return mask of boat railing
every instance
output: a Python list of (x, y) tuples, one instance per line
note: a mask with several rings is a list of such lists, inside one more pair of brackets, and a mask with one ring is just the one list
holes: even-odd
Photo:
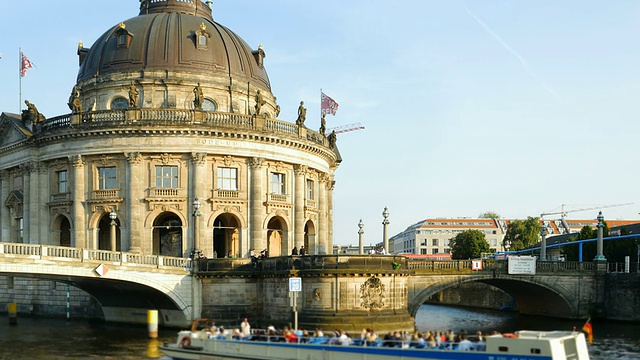
[[(295, 336), (283, 335), (279, 333), (263, 329), (253, 329), (251, 335), (247, 336), (243, 336), (239, 333), (209, 334), (209, 339), (233, 341), (249, 341), (283, 343), (291, 343), (317, 345), (340, 346), (360, 346), (419, 349), (438, 350), (450, 350), (454, 351), (459, 350), (459, 342), (455, 342), (448, 341), (433, 345), (431, 345), (424, 339), (400, 339), (396, 338), (388, 339), (377, 337), (374, 341), (363, 339), (357, 334), (353, 334), (347, 338), (348, 343), (344, 343), (345, 340), (336, 335), (327, 336), (327, 335), (316, 336), (315, 332), (309, 332), (308, 336), (296, 334)], [(474, 336), (470, 336), (467, 338), (471, 343), (469, 350), (474, 351), (486, 351), (486, 346), (484, 341)]]

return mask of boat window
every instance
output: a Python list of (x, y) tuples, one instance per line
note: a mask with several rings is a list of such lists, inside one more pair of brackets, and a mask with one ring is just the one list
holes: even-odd
[(537, 348), (532, 348), (531, 350), (531, 354), (541, 354), (541, 350)]
[(505, 346), (499, 346), (498, 349), (499, 352), (507, 352), (509, 351), (509, 347)]

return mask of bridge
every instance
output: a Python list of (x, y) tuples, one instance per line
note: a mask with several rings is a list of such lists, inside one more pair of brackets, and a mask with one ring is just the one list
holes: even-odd
[(158, 309), (160, 316), (159, 323), (169, 326), (181, 327), (186, 325), (192, 317), (194, 293), (196, 289), (189, 274), (190, 264), (189, 259), (126, 253), (32, 244), (0, 243), (0, 275), (51, 280), (71, 285), (80, 289), (94, 297), (101, 306), (106, 321), (126, 323), (146, 323), (148, 309)]
[[(161, 326), (183, 327), (191, 318), (203, 315), (232, 323), (244, 314), (286, 324), (290, 314), (287, 283), (290, 276), (302, 276), (301, 322), (308, 321), (309, 325), (326, 324), (327, 317), (343, 322), (352, 317), (355, 331), (361, 327), (360, 322), (389, 318), (389, 324), (398, 325), (393, 314), (404, 313), (402, 323), (415, 316), (420, 306), (429, 298), (448, 288), (464, 283), (479, 282), (500, 288), (513, 297), (520, 313), (565, 318), (585, 318), (604, 303), (604, 275), (608, 271), (595, 263), (553, 261), (538, 261), (535, 275), (513, 275), (508, 273), (506, 260), (482, 259), (482, 270), (472, 270), (472, 260), (410, 260), (402, 256), (384, 255), (316, 255), (266, 258), (254, 264), (248, 259), (208, 259), (191, 262), (189, 259), (32, 244), (0, 243), (0, 276), (46, 279), (73, 285), (94, 297), (102, 307), (106, 321), (144, 323), (147, 309), (159, 309)], [(364, 300), (373, 297), (377, 308)], [(370, 317), (375, 311), (379, 317)]]

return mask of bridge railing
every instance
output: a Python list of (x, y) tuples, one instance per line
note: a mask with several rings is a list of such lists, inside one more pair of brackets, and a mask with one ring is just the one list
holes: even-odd
[(149, 268), (179, 268), (187, 270), (190, 268), (190, 259), (179, 257), (171, 257), (156, 255), (148, 255), (124, 252), (115, 252), (103, 250), (87, 249), (35, 244), (7, 243), (0, 243), (0, 258), (22, 258), (38, 260), (45, 260), (75, 262), (80, 263), (109, 263), (114, 265), (146, 267)]
[[(413, 259), (408, 261), (408, 267), (410, 270), (443, 271), (457, 271), (468, 272), (474, 270), (473, 263), (479, 260), (417, 260)], [(536, 261), (536, 272), (581, 271), (596, 271), (596, 265), (592, 262), (553, 261)], [(483, 259), (481, 270), (496, 270), (508, 272), (508, 260)]]

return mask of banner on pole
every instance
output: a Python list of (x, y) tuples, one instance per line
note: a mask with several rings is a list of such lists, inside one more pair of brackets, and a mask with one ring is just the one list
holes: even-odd
[(335, 116), (336, 113), (338, 109), (339, 105), (336, 101), (322, 92), (321, 93), (321, 114), (323, 115), (330, 114)]
[(26, 76), (27, 72), (27, 70), (33, 67), (33, 65), (29, 59), (21, 52), (20, 54), (21, 56), (21, 60), (20, 73), (21, 77), (22, 77)]

